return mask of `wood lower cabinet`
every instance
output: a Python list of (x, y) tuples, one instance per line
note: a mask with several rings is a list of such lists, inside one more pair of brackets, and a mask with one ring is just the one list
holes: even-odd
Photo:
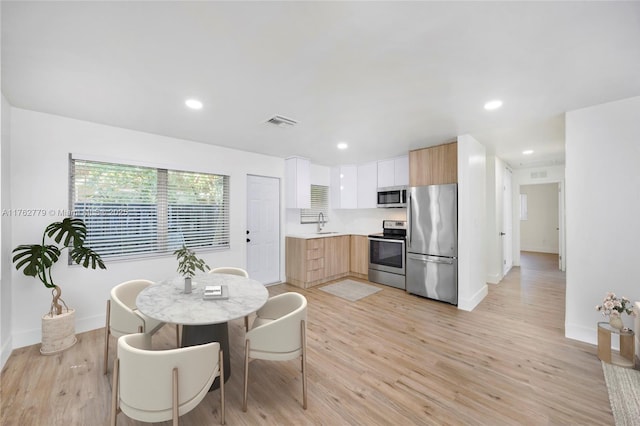
[(303, 288), (307, 288), (349, 275), (350, 261), (350, 236), (343, 236), (316, 238), (309, 239), (286, 237), (286, 277), (288, 283)]
[(410, 186), (417, 186), (443, 184), (457, 183), (457, 142), (426, 148), (410, 151), (409, 156), (409, 182)]
[(369, 255), (369, 244), (367, 236), (351, 235), (350, 248), (350, 271), (351, 275), (361, 278), (366, 279), (368, 278)]
[(324, 258), (325, 262), (325, 278), (328, 280), (336, 279), (348, 275), (350, 262), (349, 256), (350, 254), (350, 235), (331, 237), (325, 239), (325, 254)]

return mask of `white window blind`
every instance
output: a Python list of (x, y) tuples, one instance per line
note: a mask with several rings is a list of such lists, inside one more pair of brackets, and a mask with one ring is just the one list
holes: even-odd
[(128, 258), (168, 254), (184, 244), (191, 248), (229, 248), (229, 176), (189, 172), (71, 159), (71, 208), (74, 217), (82, 218), (87, 226), (87, 244), (99, 253), (105, 259)]
[(328, 221), (328, 192), (329, 188), (327, 186), (315, 185), (311, 185), (311, 209), (300, 209), (300, 223), (317, 223), (318, 219), (319, 213), (322, 212), (326, 221)]

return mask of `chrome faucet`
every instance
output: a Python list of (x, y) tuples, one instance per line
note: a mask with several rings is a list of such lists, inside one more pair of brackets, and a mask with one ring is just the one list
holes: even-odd
[(323, 228), (326, 224), (326, 220), (325, 220), (323, 212), (319, 212), (318, 217), (318, 231), (316, 232), (321, 232)]

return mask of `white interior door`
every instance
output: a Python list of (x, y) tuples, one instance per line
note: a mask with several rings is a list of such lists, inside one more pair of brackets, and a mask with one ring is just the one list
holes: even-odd
[(280, 282), (280, 180), (275, 178), (247, 175), (247, 270), (250, 277), (264, 284)]
[(563, 184), (558, 182), (558, 216), (559, 250), (559, 270), (565, 271), (565, 245), (564, 222), (564, 206), (565, 202), (564, 197)]
[(512, 191), (512, 171), (505, 167), (503, 175), (503, 224), (501, 233), (502, 237), (503, 267), (503, 275), (507, 274), (513, 265), (513, 224)]

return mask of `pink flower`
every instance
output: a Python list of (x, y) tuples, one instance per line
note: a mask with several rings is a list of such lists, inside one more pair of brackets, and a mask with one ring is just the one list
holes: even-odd
[(630, 305), (629, 299), (625, 297), (618, 298), (613, 292), (608, 292), (603, 300), (603, 304), (595, 306), (597, 311), (601, 311), (604, 316), (610, 316), (617, 317), (625, 313), (632, 315), (634, 315), (633, 309)]

